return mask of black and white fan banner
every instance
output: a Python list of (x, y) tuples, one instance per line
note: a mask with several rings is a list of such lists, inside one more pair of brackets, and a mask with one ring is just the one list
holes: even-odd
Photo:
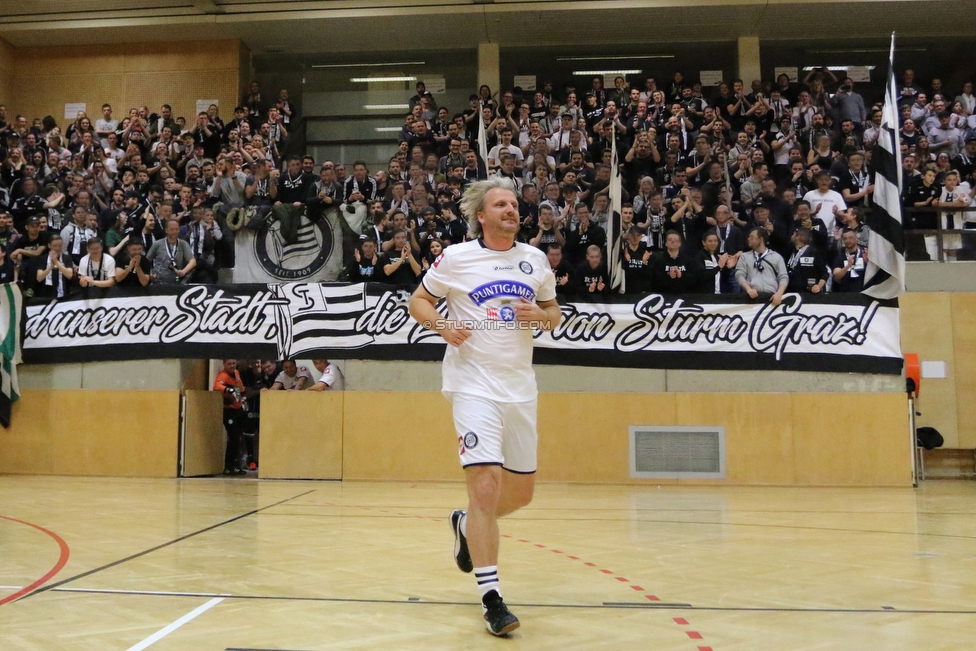
[[(148, 287), (146, 291), (113, 289), (74, 295), (61, 301), (33, 302), (26, 307), (22, 355), (25, 363), (54, 363), (167, 358), (315, 358), (409, 360), (436, 360), (442, 358), (444, 342), (437, 334), (424, 329), (408, 315), (409, 290), (378, 284), (294, 284)], [(779, 307), (742, 296), (668, 296), (653, 294), (636, 297), (611, 297), (602, 302), (562, 302), (563, 322), (551, 333), (536, 333), (535, 362), (546, 364), (659, 368), (822, 371), (898, 374), (902, 369), (897, 302), (875, 300), (862, 295), (787, 295)]]

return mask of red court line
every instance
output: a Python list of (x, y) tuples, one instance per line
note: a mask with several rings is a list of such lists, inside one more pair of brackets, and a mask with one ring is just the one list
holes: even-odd
[(66, 542), (59, 536), (55, 533), (45, 528), (35, 524), (7, 516), (0, 515), (0, 519), (4, 519), (31, 527), (44, 533), (53, 539), (58, 543), (60, 550), (60, 555), (58, 560), (54, 566), (45, 574), (37, 580), (15, 593), (0, 600), (0, 606), (7, 604), (29, 593), (47, 582), (61, 571), (66, 564), (70, 554), (70, 550)]

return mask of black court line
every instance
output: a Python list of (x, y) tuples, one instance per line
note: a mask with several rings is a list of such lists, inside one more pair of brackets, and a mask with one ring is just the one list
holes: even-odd
[[(691, 604), (679, 603), (604, 602), (597, 604), (525, 603), (509, 602), (510, 606), (530, 608), (582, 609), (672, 610), (718, 612), (774, 612), (807, 613), (868, 614), (943, 614), (976, 615), (976, 610), (928, 609), (898, 609), (888, 606), (876, 608), (813, 608), (791, 607), (736, 607), (696, 606)], [(284, 601), (330, 603), (353, 603), (391, 605), (440, 606), (479, 606), (481, 602), (469, 601), (436, 601), (413, 598), (401, 599), (379, 599), (327, 597), (246, 595), (237, 595), (226, 593), (165, 592), (71, 588), (53, 590), (68, 593), (169, 597), (210, 598), (220, 597), (227, 599), (265, 601)]]
[(84, 572), (55, 583), (43, 587), (23, 597), (19, 601), (47, 591), (52, 590), (77, 580), (141, 557), (188, 539), (202, 534), (282, 504), (312, 493), (316, 489), (312, 489), (299, 494), (237, 516), (221, 522), (179, 537), (148, 549), (93, 569)]
[[(574, 518), (512, 517), (508, 522), (559, 522), (563, 523), (586, 522), (612, 522), (644, 524), (642, 523), (735, 527), (769, 528), (808, 531), (837, 532), (855, 534), (875, 534), (941, 538), (967, 540), (976, 540), (976, 536), (970, 536), (900, 531), (865, 530), (830, 527), (822, 527), (752, 523), (714, 522), (683, 520), (611, 518)], [(392, 513), (361, 514), (279, 513), (263, 514), (279, 517), (359, 518), (380, 519), (404, 519), (413, 520), (417, 519), (417, 515), (399, 515)], [(381, 507), (357, 507), (377, 510)], [(421, 516), (425, 518), (433, 518), (438, 516)], [(352, 508), (354, 507), (336, 507), (332, 508)]]

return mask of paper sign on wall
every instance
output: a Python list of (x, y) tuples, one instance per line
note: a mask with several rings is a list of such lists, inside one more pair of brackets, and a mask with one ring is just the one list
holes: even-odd
[(796, 83), (798, 80), (798, 67), (776, 67), (774, 70), (774, 78), (778, 79), (780, 75), (786, 74), (788, 78), (790, 83)]
[(524, 91), (535, 91), (536, 87), (537, 79), (535, 75), (514, 75), (513, 87), (519, 87)]
[(921, 361), (921, 370), (922, 378), (927, 379), (947, 379), (947, 371), (945, 361)]
[(196, 102), (195, 115), (199, 115), (199, 113), (203, 112), (207, 112), (210, 105), (219, 105), (218, 99), (197, 99)]
[(427, 92), (434, 93), (444, 93), (446, 90), (446, 83), (444, 77), (440, 76), (433, 77), (425, 77), (422, 79), (418, 79), (418, 81), (422, 81), (425, 85)]
[(723, 80), (723, 70), (701, 70), (698, 76), (703, 87), (712, 87), (720, 85)]
[(870, 71), (868, 67), (864, 66), (849, 66), (847, 70), (847, 76), (854, 82), (858, 82), (863, 83), (870, 82)]
[(72, 120), (76, 120), (79, 112), (87, 112), (87, 103), (65, 103), (64, 108), (64, 119)]

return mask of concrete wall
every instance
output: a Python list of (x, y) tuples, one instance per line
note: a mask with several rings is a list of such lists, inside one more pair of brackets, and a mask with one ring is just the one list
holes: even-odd
[(78, 389), (101, 390), (178, 390), (182, 388), (203, 388), (204, 380), (200, 378), (200, 360), (142, 360), (132, 361), (40, 365), (18, 365), (18, 378), (21, 390), (74, 390)]
[[(549, 366), (537, 365), (535, 369), (540, 392), (616, 393), (703, 392), (719, 393), (732, 391), (740, 392), (900, 393), (905, 391), (902, 377), (841, 373), (805, 373), (782, 371), (720, 371), (641, 369), (571, 366)], [(347, 391), (439, 391), (441, 386), (440, 362), (420, 362), (345, 360), (336, 362), (344, 374)]]

